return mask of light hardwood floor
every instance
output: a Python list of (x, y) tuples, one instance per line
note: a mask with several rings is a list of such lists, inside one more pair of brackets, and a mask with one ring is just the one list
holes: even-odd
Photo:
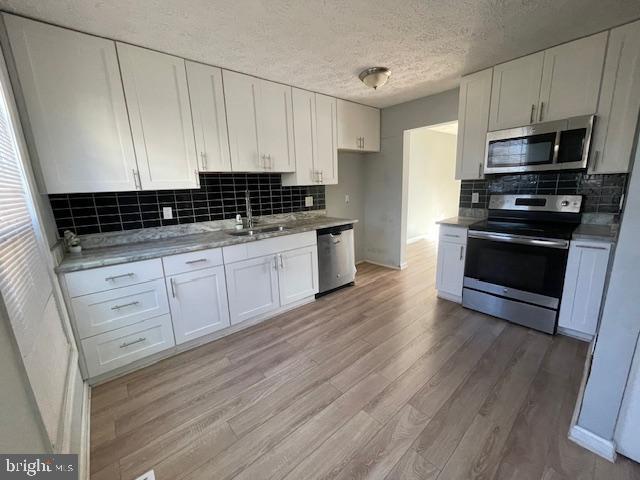
[(153, 468), (157, 480), (200, 479), (405, 479), (640, 479), (640, 466), (622, 457), (614, 466), (568, 441), (567, 432), (581, 377), (587, 345), (561, 336), (552, 337), (462, 308), (435, 296), (435, 246), (427, 241), (410, 245), (407, 270), (396, 271), (361, 263), (356, 286), (332, 294), (252, 328), (182, 354), (95, 388), (92, 393), (91, 438), (91, 480), (130, 480)]

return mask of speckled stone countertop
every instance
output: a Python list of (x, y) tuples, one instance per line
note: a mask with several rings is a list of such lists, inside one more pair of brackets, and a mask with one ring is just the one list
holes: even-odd
[(619, 227), (617, 224), (609, 225), (587, 224), (580, 224), (573, 233), (572, 238), (574, 240), (587, 240), (600, 241), (616, 243)]
[(458, 216), (457, 216), (449, 218), (435, 222), (438, 224), (456, 226), (463, 227), (467, 227), (474, 223), (481, 221), (483, 219), (479, 218)]
[[(143, 235), (142, 240), (85, 249), (79, 254), (67, 254), (56, 268), (57, 273), (64, 273), (154, 258), (207, 249), (233, 245), (281, 236), (348, 224), (357, 223), (357, 219), (346, 219), (324, 216), (314, 216), (284, 221), (279, 221), (278, 225), (286, 226), (287, 230), (265, 233), (261, 233), (251, 236), (233, 236), (228, 233), (235, 231), (229, 229), (205, 231), (198, 233), (190, 233), (162, 238), (149, 239), (147, 234)], [(276, 222), (265, 222), (255, 227), (267, 226)]]

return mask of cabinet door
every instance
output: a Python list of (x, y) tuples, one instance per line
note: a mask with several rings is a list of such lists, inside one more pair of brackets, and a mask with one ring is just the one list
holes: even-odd
[(312, 246), (281, 253), (277, 255), (279, 278), (280, 302), (282, 306), (288, 305), (314, 295), (318, 292), (318, 261), (317, 246)]
[(596, 122), (593, 139), (589, 169), (590, 173), (628, 173), (640, 106), (640, 20), (618, 28), (611, 30), (608, 45)]
[(359, 105), (360, 115), (360, 120), (362, 127), (362, 150), (370, 152), (376, 152), (380, 151), (380, 110), (376, 108), (367, 106)]
[(225, 265), (226, 278), (228, 294), (231, 323), (233, 325), (257, 316), (266, 314), (279, 308), (280, 304), (277, 267), (275, 255), (269, 255)]
[(258, 78), (223, 70), (224, 87), (232, 170), (239, 172), (265, 172), (266, 166), (264, 159), (260, 157), (258, 147), (257, 106), (259, 91)]
[(97, 192), (102, 191), (129, 191), (135, 189), (134, 172), (137, 168), (114, 42), (104, 39), (5, 14), (4, 18), (23, 93), (39, 166), (47, 193)]
[(258, 116), (258, 143), (260, 155), (265, 155), (267, 170), (277, 172), (295, 172), (294, 142), (293, 137), (293, 119), (291, 95), (291, 87), (277, 83), (261, 80), (260, 85)]
[(337, 101), (337, 116), (338, 148), (346, 150), (361, 150), (361, 143), (362, 131), (360, 123), (360, 113), (358, 104), (339, 99)]
[(166, 278), (170, 306), (176, 343), (180, 344), (227, 327), (230, 325), (224, 266), (220, 266), (172, 276)]
[(460, 86), (456, 170), (456, 179), (466, 180), (483, 178), (483, 163), (485, 158), (486, 140), (488, 125), (492, 78), (492, 68), (462, 78)]
[(559, 316), (559, 326), (591, 336), (595, 334), (599, 316), (610, 252), (610, 243), (578, 241), (571, 243), (565, 276), (565, 280)]
[(338, 184), (337, 135), (337, 103), (335, 98), (319, 94), (315, 94), (315, 111), (316, 125), (315, 132), (316, 141), (314, 169), (319, 173), (319, 183), (324, 184)]
[(535, 122), (540, 89), (544, 56), (544, 51), (535, 54), (520, 58), (494, 67), (492, 84), (489, 128), (492, 131), (530, 124)]
[(222, 77), (221, 69), (198, 63), (186, 61), (187, 74), (196, 145), (198, 154), (200, 171), (217, 172), (231, 172), (231, 166)]
[(310, 185), (316, 183), (319, 177), (314, 169), (314, 160), (316, 156), (316, 151), (315, 104), (314, 93), (304, 90), (293, 88), (292, 92), (295, 168), (295, 173), (283, 175), (282, 180), (283, 185), (287, 186), (296, 185)]
[(117, 43), (118, 55), (121, 61), (122, 75), (136, 153), (139, 166), (141, 184), (143, 189), (165, 189), (198, 188), (199, 180), (193, 128), (184, 59), (126, 44)]
[(463, 244), (445, 241), (440, 241), (438, 245), (438, 252), (437, 275), (436, 281), (437, 285), (437, 290), (452, 298), (460, 300), (462, 295), (465, 253), (466, 248)]
[(544, 52), (544, 62), (540, 96), (536, 121), (541, 122), (557, 120), (580, 115), (594, 114), (596, 111), (606, 47), (608, 31), (549, 49)]

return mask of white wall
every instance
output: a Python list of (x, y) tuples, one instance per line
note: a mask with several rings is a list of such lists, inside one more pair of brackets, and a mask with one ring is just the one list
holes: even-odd
[[(364, 205), (365, 169), (367, 160), (365, 155), (357, 153), (339, 152), (338, 157), (338, 184), (326, 186), (326, 209), (328, 215), (344, 218), (358, 219), (360, 221), (354, 226), (355, 246), (355, 257), (357, 262), (364, 259), (364, 250), (365, 244), (364, 233), (365, 203)], [(349, 204), (345, 200), (345, 195), (349, 195)]]
[(381, 113), (381, 152), (366, 155), (365, 180), (365, 258), (378, 263), (396, 267), (403, 266), (405, 262), (406, 242), (408, 167), (405, 167), (403, 155), (404, 131), (420, 127), (438, 124), (457, 120), (458, 106), (458, 89), (445, 92), (383, 109)]
[(635, 160), (630, 179), (614, 260), (607, 291), (590, 373), (585, 390), (578, 425), (609, 441), (613, 438), (616, 423), (640, 330), (640, 282), (640, 250), (638, 246), (640, 235), (640, 149), (637, 148)]
[(456, 147), (457, 135), (434, 131), (427, 128), (421, 128), (410, 131), (409, 135), (410, 149), (409, 154), (407, 232), (407, 240), (423, 238), (436, 238), (437, 232), (436, 221), (458, 215), (458, 209), (460, 189), (460, 181), (455, 180)]

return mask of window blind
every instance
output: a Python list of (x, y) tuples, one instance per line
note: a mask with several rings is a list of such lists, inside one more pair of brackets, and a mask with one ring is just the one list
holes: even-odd
[(36, 217), (29, 195), (27, 179), (20, 154), (8, 102), (13, 100), (7, 93), (8, 84), (3, 74), (0, 91), (0, 291), (36, 403), (51, 444), (55, 447), (65, 396), (65, 386), (70, 350), (69, 341), (64, 331), (56, 305), (49, 263), (39, 242)]

